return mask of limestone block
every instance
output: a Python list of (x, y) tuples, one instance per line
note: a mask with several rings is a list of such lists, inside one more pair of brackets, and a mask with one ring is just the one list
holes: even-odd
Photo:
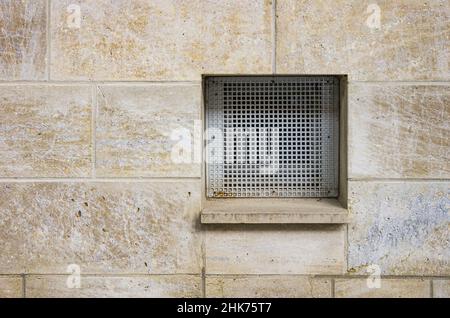
[(377, 283), (371, 279), (364, 278), (358, 279), (336, 279), (335, 284), (335, 297), (340, 298), (430, 298), (430, 281), (423, 279), (391, 279), (381, 278), (379, 286), (375, 284)]
[(26, 298), (126, 298), (130, 297), (134, 298), (187, 297), (192, 298), (201, 296), (201, 277), (190, 275), (166, 275), (162, 276), (154, 275), (124, 277), (126, 276), (80, 276), (79, 285), (71, 277), (64, 275), (47, 275), (43, 276), (35, 275), (26, 277)]
[(345, 269), (345, 253), (344, 249), (345, 235), (344, 227), (335, 225), (325, 226), (320, 225), (308, 226), (303, 225), (279, 226), (219, 226), (207, 231), (205, 239), (206, 263), (206, 273), (211, 274), (341, 274)]
[(52, 1), (51, 15), (52, 19), (52, 50), (51, 77), (55, 79), (130, 80), (201, 80), (201, 74), (271, 73), (272, 39), (271, 29), (272, 9), (271, 1), (249, 0), (215, 1), (191, 0), (143, 0), (133, 1), (123, 0), (79, 1), (80, 24), (66, 22), (74, 14), (66, 11), (73, 0)]
[(378, 269), (370, 266), (378, 266), (382, 275), (450, 275), (450, 269), (450, 195), (448, 182), (349, 182), (349, 208), (351, 220), (349, 227), (349, 273), (368, 274)]
[(0, 253), (0, 273), (31, 273), (42, 274), (53, 273), (64, 274), (73, 270), (68, 266), (74, 264), (78, 265), (82, 274), (107, 273), (196, 274), (200, 273), (200, 249), (201, 243), (195, 228), (198, 221), (200, 194), (200, 185), (196, 182), (185, 182), (181, 183), (173, 182), (105, 182), (89, 183), (75, 182), (59, 183), (47, 182), (25, 183), (0, 183), (0, 240), (2, 244), (2, 253)]
[(434, 280), (433, 283), (433, 297), (436, 298), (450, 298), (450, 280), (438, 279), (440, 280)]
[(316, 298), (331, 297), (331, 280), (327, 279), (302, 276), (239, 276), (233, 277), (227, 276), (223, 277), (217, 276), (206, 277), (206, 297), (231, 298)]
[(92, 95), (92, 88), (86, 85), (71, 86), (67, 85), (42, 85), (38, 84), (12, 85), (0, 85), (1, 124), (0, 129), (0, 177), (86, 177), (91, 175), (91, 139)]
[(450, 3), (446, 0), (421, 1), (417, 0), (375, 1), (370, 0), (356, 1), (341, 0), (329, 1), (305, 0), (277, 0), (277, 73), (319, 74), (348, 74), (350, 80), (370, 81), (421, 80), (450, 80), (449, 64), (450, 28), (448, 21), (450, 13)]
[(47, 73), (47, 17), (46, 0), (2, 0), (0, 3), (0, 80), (42, 80), (46, 79)]
[(201, 106), (201, 90), (200, 85), (167, 85), (114, 86), (98, 86), (98, 96), (99, 106), (97, 120), (96, 143), (96, 176), (145, 177), (201, 177), (201, 138), (202, 124), (200, 120)]
[(350, 167), (349, 176), (353, 178), (375, 177), (382, 178), (450, 178), (450, 126), (448, 122), (450, 117), (450, 90), (448, 85), (388, 85), (360, 83), (349, 85), (349, 163)]
[(23, 295), (23, 288), (22, 277), (18, 276), (0, 276), (0, 298), (21, 298)]

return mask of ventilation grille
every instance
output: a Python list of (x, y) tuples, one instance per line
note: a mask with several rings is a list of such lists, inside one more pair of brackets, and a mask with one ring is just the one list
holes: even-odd
[(338, 195), (338, 124), (339, 86), (337, 78), (330, 76), (315, 76), (225, 77), (207, 77), (205, 83), (207, 133), (207, 197), (334, 197)]

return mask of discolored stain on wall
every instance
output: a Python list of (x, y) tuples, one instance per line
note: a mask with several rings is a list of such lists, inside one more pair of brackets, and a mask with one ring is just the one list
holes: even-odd
[(351, 273), (368, 274), (368, 267), (372, 265), (379, 266), (383, 275), (449, 275), (450, 271), (450, 191), (447, 183), (403, 183), (359, 182), (350, 182), (350, 209), (353, 221), (349, 227), (349, 269)]

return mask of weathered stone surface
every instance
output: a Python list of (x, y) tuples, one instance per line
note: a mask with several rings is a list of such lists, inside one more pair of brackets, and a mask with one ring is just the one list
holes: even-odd
[(349, 207), (352, 220), (349, 229), (349, 272), (354, 273), (367, 274), (368, 265), (378, 265), (384, 275), (450, 275), (450, 201), (449, 182), (394, 182), (390, 183), (374, 182), (349, 182)]
[(41, 80), (46, 78), (47, 36), (46, 0), (26, 0), (22, 1), (12, 0), (2, 0), (0, 3), (0, 80)]
[(416, 178), (450, 178), (450, 126), (448, 122), (450, 115), (450, 87), (446, 85), (419, 86), (415, 85), (387, 85), (362, 83), (349, 85), (349, 158), (350, 168), (349, 177), (354, 178), (362, 177), (401, 178), (407, 177)]
[[(177, 177), (201, 177), (201, 134), (202, 126), (200, 122), (201, 89), (200, 85), (162, 85), (146, 85), (130, 87), (112, 86), (102, 86), (98, 88), (98, 97), (99, 105), (96, 138), (96, 174), (102, 176), (130, 176), (143, 177), (147, 176), (158, 177), (172, 176)], [(194, 156), (194, 138), (198, 139), (197, 146), (197, 157)], [(195, 125), (198, 126), (198, 136), (195, 136)], [(179, 155), (185, 149), (186, 158)]]
[(6, 85), (0, 85), (1, 122), (0, 131), (0, 176), (5, 177), (85, 177), (90, 175), (91, 167), (91, 128), (92, 106), (92, 89), (88, 86), (44, 85)]
[[(80, 276), (80, 288), (68, 288), (68, 286), (73, 286), (73, 280), (69, 277), (65, 275), (56, 276), (52, 275), (41, 276), (37, 275), (33, 275), (26, 278), (26, 298), (94, 298), (115, 297), (122, 298), (131, 297), (135, 298), (182, 297), (187, 297), (192, 298), (201, 296), (201, 277), (189, 275), (171, 275), (157, 276), (153, 275), (143, 276), (122, 277)], [(69, 285), (67, 283), (69, 279)]]
[(147, 273), (158, 274), (165, 273), (200, 273), (200, 243), (195, 228), (198, 218), (200, 196), (199, 192), (200, 186), (197, 182), (186, 182), (182, 183), (168, 182), (153, 183), (149, 182), (121, 183), (102, 182), (94, 183), (54, 183), (0, 183), (0, 240), (2, 244), (2, 252), (0, 256), (0, 273), (66, 273), (69, 264), (76, 264), (80, 266), (82, 274), (95, 273)]
[(336, 279), (335, 284), (335, 297), (340, 298), (430, 298), (430, 281), (423, 279), (391, 279), (381, 278), (380, 284), (380, 288), (369, 288), (374, 286), (372, 279), (368, 279), (364, 278), (360, 279)]
[(18, 276), (0, 276), (0, 298), (21, 298), (23, 295), (22, 281), (22, 277)]
[(344, 250), (344, 227), (335, 225), (325, 226), (319, 225), (309, 226), (303, 225), (269, 226), (219, 226), (211, 228), (207, 231), (205, 240), (206, 260), (206, 273), (211, 274), (339, 274), (343, 272), (345, 263)]
[[(450, 3), (446, 0), (434, 0), (425, 2), (416, 0), (380, 1), (376, 3), (372, 0), (356, 1), (339, 0), (335, 1), (297, 0), (277, 1), (277, 73), (323, 74), (349, 74), (350, 80), (448, 80), (450, 76), (449, 65), (450, 27), (448, 20), (450, 13)], [(380, 12), (379, 29), (376, 18)]]
[(445, 280), (441, 279), (443, 280), (434, 280), (433, 283), (433, 297), (436, 298), (450, 298), (450, 280)]
[(209, 200), (205, 201), (202, 207), (201, 220), (202, 224), (341, 224), (348, 223), (348, 211), (342, 207), (336, 199), (288, 199), (258, 199), (226, 198), (228, 199)]
[(79, 28), (68, 22), (67, 7), (73, 0), (52, 1), (52, 57), (51, 76), (56, 79), (153, 80), (200, 80), (200, 75), (210, 73), (271, 73), (271, 4), (269, 0), (226, 1), (178, 0), (143, 0), (135, 1), (117, 0), (113, 2), (105, 0), (97, 1), (80, 1), (80, 6), (82, 19)]
[(219, 277), (212, 276), (206, 278), (206, 297), (216, 297), (221, 298), (225, 297), (252, 298), (265, 298), (269, 297), (274, 298), (314, 298), (331, 297), (331, 279), (316, 278), (303, 276), (277, 276)]

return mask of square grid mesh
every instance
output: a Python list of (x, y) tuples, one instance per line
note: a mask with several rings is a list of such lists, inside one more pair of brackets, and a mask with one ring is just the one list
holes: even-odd
[(247, 76), (233, 77), (207, 77), (205, 83), (207, 133), (207, 197), (334, 197), (338, 195), (338, 176), (339, 86), (337, 77), (327, 76), (275, 76), (259, 77)]

